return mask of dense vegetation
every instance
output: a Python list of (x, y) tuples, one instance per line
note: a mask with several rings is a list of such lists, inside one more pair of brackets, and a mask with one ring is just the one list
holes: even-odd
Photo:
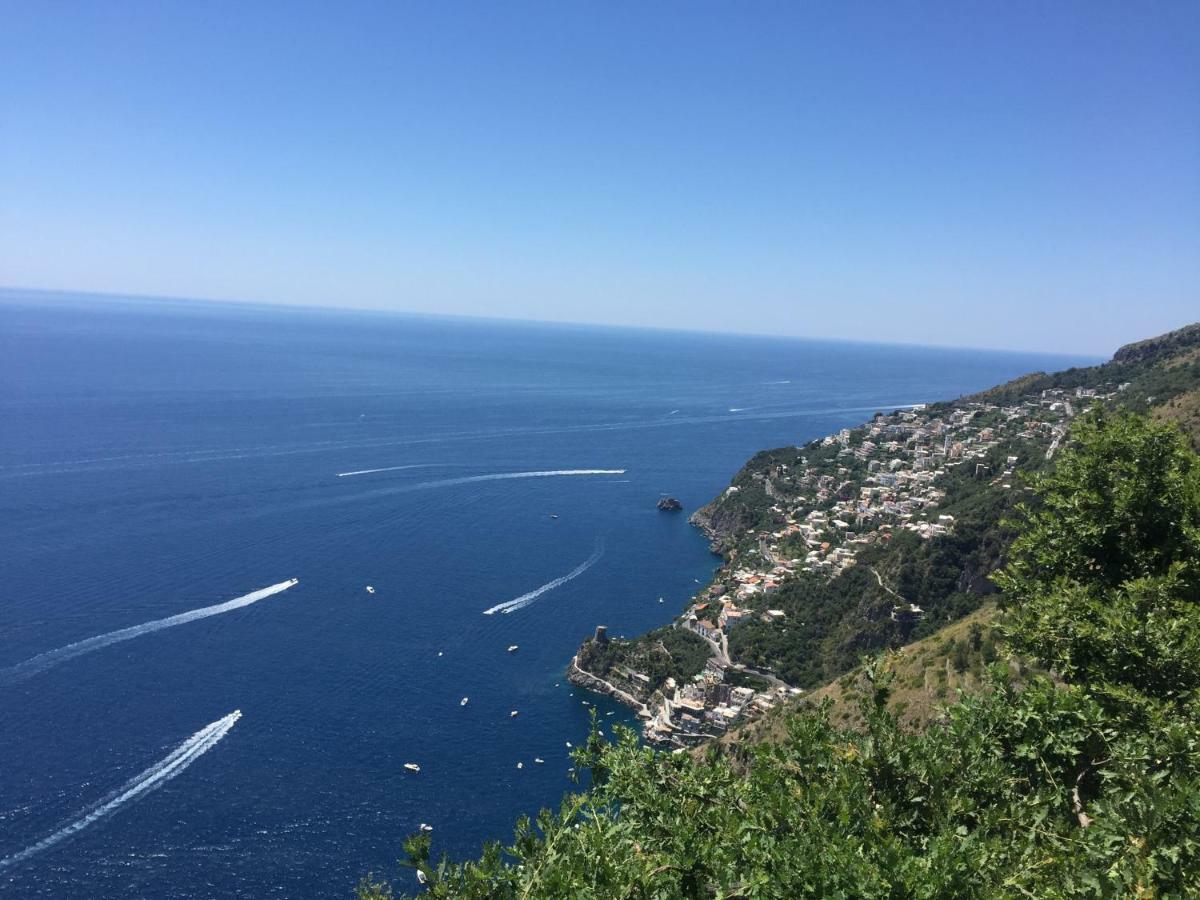
[(578, 657), (578, 665), (589, 673), (603, 678), (615, 671), (632, 670), (646, 677), (645, 690), (651, 692), (661, 687), (668, 677), (673, 677), (680, 683), (686, 682), (703, 669), (712, 652), (708, 644), (700, 637), (688, 631), (670, 626), (665, 626), (646, 633), (633, 642), (610, 640), (602, 644), (589, 640), (581, 646)]
[[(1016, 513), (1017, 537), (1002, 572), (1003, 632), (1010, 647), (1055, 677), (1032, 675), (1015, 682), (1008, 667), (998, 663), (988, 688), (957, 703), (919, 733), (900, 727), (886, 703), (891, 687), (881, 666), (867, 664), (861, 729), (840, 728), (830, 721), (828, 706), (789, 714), (783, 739), (741, 749), (738, 763), (715, 750), (702, 760), (644, 749), (629, 730), (609, 745), (595, 733), (576, 761), (593, 775), (590, 790), (566, 797), (560, 809), (519, 823), (511, 847), (489, 846), (475, 862), (432, 862), (428, 836), (410, 837), (405, 852), (436, 898), (503, 898), (1046, 897), (1180, 897), (1200, 894), (1200, 461), (1177, 429), (1127, 414), (1082, 417), (1054, 472), (1037, 480), (1034, 500)], [(367, 878), (359, 889), (361, 899), (390, 896), (387, 886)]]

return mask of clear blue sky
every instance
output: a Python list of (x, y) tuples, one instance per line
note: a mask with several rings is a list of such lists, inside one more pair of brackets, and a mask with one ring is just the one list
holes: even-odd
[(604, 2), (503, 3), (0, 3), (0, 285), (1096, 353), (1200, 318), (1200, 3)]

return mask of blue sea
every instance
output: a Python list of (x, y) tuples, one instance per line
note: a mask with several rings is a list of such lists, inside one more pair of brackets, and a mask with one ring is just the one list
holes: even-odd
[(509, 838), (515, 817), (555, 803), (571, 787), (567, 743), (585, 738), (593, 701), (605, 731), (630, 715), (567, 684), (563, 671), (579, 642), (601, 624), (630, 636), (670, 621), (718, 562), (685, 516), (655, 510), (661, 494), (675, 495), (689, 512), (719, 493), (742, 463), (759, 449), (807, 441), (901, 405), (950, 398), (1035, 370), (1080, 364), (1077, 358), (849, 343), (6, 291), (0, 305), (0, 896), (60, 898), (345, 897), (368, 870), (416, 890), (410, 870), (397, 868), (402, 838), (428, 823), (436, 854), (475, 855), (486, 840)]

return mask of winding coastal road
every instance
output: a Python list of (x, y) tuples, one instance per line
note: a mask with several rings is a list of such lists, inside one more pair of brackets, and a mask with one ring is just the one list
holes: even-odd
[[(756, 669), (745, 664), (734, 663), (729, 656), (727, 635), (720, 631), (720, 642), (715, 641), (700, 633), (691, 629), (687, 629), (708, 643), (713, 650), (718, 662), (727, 667), (759, 677), (770, 683), (772, 687), (792, 687), (771, 673)], [(686, 627), (677, 622), (675, 627)]]

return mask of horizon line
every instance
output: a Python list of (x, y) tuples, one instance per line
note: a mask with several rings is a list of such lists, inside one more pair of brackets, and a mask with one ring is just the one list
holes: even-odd
[[(675, 333), (724, 337), (738, 337), (932, 349), (1049, 356), (1085, 361), (1091, 364), (1108, 361), (1119, 347), (1105, 353), (1069, 352), (1039, 349), (942, 344), (794, 334), (773, 334), (762, 332), (610, 323), (574, 320), (528, 318), (516, 316), (418, 312), (396, 308), (352, 306), (332, 306), (320, 304), (189, 296), (162, 294), (22, 286), (0, 284), (0, 295), (20, 293), (176, 304), (192, 304), (217, 307), (224, 306), (260, 309), (367, 314), (424, 319), (481, 322)], [(1128, 344), (1155, 336), (1150, 335), (1126, 340)]]

